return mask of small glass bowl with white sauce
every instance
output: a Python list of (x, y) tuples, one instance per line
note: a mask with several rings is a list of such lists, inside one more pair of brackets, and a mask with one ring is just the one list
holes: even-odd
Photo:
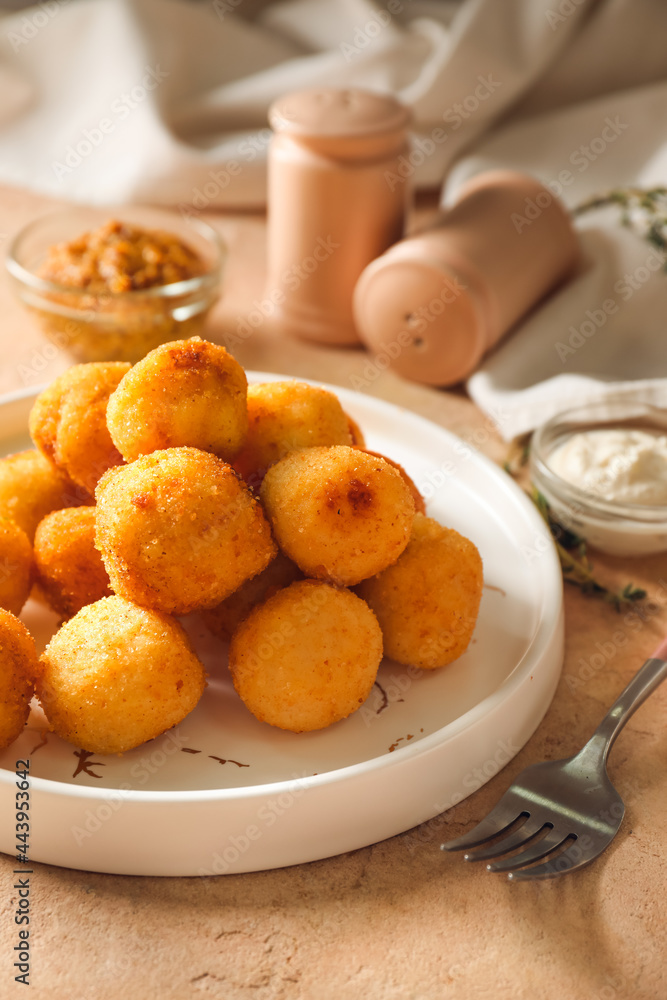
[(545, 498), (558, 522), (599, 550), (616, 556), (639, 556), (667, 551), (667, 411), (639, 403), (609, 401), (570, 409), (559, 414), (536, 430), (531, 441), (530, 472), (533, 485)]

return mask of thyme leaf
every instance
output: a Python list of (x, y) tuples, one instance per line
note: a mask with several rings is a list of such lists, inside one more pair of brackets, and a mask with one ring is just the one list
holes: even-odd
[[(546, 498), (540, 491), (533, 487), (528, 494), (550, 531), (559, 559), (565, 582), (577, 587), (586, 595), (596, 597), (610, 604), (618, 611), (646, 598), (646, 591), (630, 582), (617, 591), (613, 590), (600, 581), (596, 575), (588, 554), (587, 544), (585, 540), (561, 524), (554, 515)], [(528, 437), (512, 443), (502, 468), (515, 479), (528, 460), (530, 446)]]
[(565, 582), (578, 587), (585, 594), (598, 597), (611, 605), (618, 611), (646, 598), (646, 591), (630, 582), (617, 591), (612, 590), (599, 580), (594, 572), (593, 566), (589, 558), (585, 540), (563, 527), (554, 516), (546, 499), (537, 489), (533, 488), (530, 496), (550, 531), (558, 554)]
[[(619, 207), (621, 212), (620, 223), (634, 231), (664, 254), (667, 250), (667, 187), (657, 187), (646, 189), (635, 187), (626, 187), (611, 190), (604, 194), (593, 196), (574, 208), (572, 214), (576, 217), (611, 205)], [(667, 270), (667, 260), (664, 261), (663, 270)]]

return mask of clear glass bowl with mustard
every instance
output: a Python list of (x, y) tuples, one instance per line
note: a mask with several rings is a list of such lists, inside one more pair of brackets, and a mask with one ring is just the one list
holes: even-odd
[(208, 313), (219, 296), (226, 247), (214, 229), (199, 219), (181, 219), (177, 214), (151, 208), (131, 207), (118, 210), (77, 208), (52, 213), (30, 223), (15, 237), (7, 256), (7, 269), (18, 297), (38, 320), (46, 337), (79, 361), (122, 360), (135, 362), (161, 343), (201, 334)]

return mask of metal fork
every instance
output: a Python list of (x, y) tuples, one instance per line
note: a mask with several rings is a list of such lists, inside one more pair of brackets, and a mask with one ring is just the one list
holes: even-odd
[[(508, 873), (508, 878), (514, 881), (549, 878), (581, 868), (595, 859), (610, 843), (620, 827), (625, 811), (624, 803), (607, 775), (606, 764), (609, 752), (618, 734), (635, 711), (667, 676), (667, 640), (666, 638), (628, 684), (585, 746), (575, 756), (562, 760), (532, 765), (521, 772), (493, 810), (467, 834), (441, 845), (441, 849), (451, 851), (466, 850), (465, 861), (488, 861), (488, 871)], [(510, 857), (495, 861), (490, 860), (524, 848)]]

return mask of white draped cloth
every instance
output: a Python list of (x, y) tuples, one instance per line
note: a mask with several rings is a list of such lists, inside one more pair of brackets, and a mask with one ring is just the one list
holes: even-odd
[[(661, 0), (426, 0), (289, 0), (262, 5), (255, 0), (68, 0), (46, 0), (0, 18), (0, 181), (62, 198), (91, 203), (152, 202), (198, 211), (213, 207), (260, 207), (266, 198), (267, 106), (282, 93), (307, 86), (350, 85), (393, 93), (414, 109), (416, 187), (443, 186), (443, 200), (452, 199), (463, 180), (485, 168), (503, 166), (529, 172), (549, 185), (570, 206), (613, 187), (667, 185), (667, 5)], [(581, 219), (585, 263), (577, 277), (544, 302), (490, 355), (468, 383), (470, 393), (507, 439), (530, 429), (568, 404), (620, 394), (667, 406), (667, 352), (663, 347), (667, 297), (667, 278), (660, 252), (618, 224), (618, 213), (607, 211)]]

